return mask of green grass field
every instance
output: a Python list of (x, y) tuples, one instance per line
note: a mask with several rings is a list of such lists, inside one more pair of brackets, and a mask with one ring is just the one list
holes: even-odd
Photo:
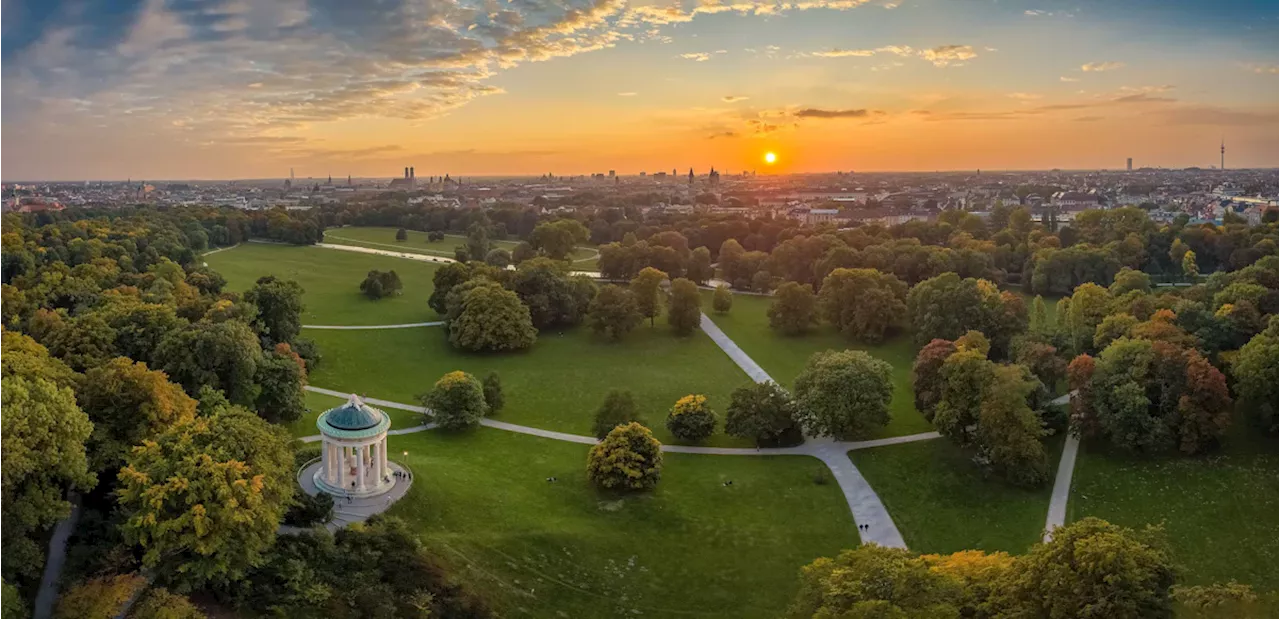
[(1176, 457), (1143, 458), (1111, 452), (1097, 445), (1082, 445), (1075, 473), (1067, 517), (1069, 522), (1092, 515), (1117, 524), (1138, 528), (1162, 523), (1178, 563), (1183, 567), (1182, 584), (1206, 584), (1234, 579), (1267, 590), (1276, 589), (1278, 529), (1276, 480), (1279, 473), (1275, 440), (1247, 436), (1249, 429), (1237, 427), (1222, 453), (1196, 458)]
[(815, 485), (814, 473), (822, 464), (807, 457), (737, 457), (665, 454), (662, 480), (654, 492), (626, 497), (599, 493), (584, 478), (587, 447), (482, 428), (462, 434), (420, 433), (389, 438), (394, 460), (408, 462), (416, 477), (410, 493), (389, 511), (406, 519), (463, 581), (487, 597), (502, 617), (780, 617), (796, 591), (799, 567), (820, 556), (829, 556), (858, 543), (848, 509), (836, 484)]
[[(344, 227), (328, 229), (325, 233), (325, 243), (351, 245), (453, 258), (455, 247), (466, 244), (466, 236), (448, 234), (443, 241), (432, 242), (428, 241), (426, 232), (407, 230), (407, 239), (403, 241), (395, 241), (396, 227)], [(570, 256), (573, 260), (573, 268), (583, 270), (595, 269), (597, 264), (597, 250), (585, 247), (578, 247)], [(516, 240), (496, 241), (491, 241), (492, 248), (500, 248), (512, 251), (520, 241)]]
[(778, 334), (769, 327), (767, 311), (772, 301), (770, 297), (750, 295), (734, 295), (733, 307), (728, 314), (718, 314), (711, 310), (711, 291), (704, 290), (703, 308), (711, 319), (781, 385), (789, 387), (813, 354), (821, 351), (851, 349), (862, 350), (893, 365), (893, 395), (890, 407), (892, 418), (889, 424), (880, 432), (879, 436), (897, 436), (929, 431), (933, 427), (915, 410), (910, 375), (916, 352), (908, 334), (903, 333), (878, 346), (868, 346), (850, 342), (826, 324), (818, 325), (806, 336), (790, 337)]
[[(883, 501), (909, 548), (920, 553), (950, 553), (966, 549), (1023, 553), (1032, 544), (1040, 539), (1048, 508), (1052, 482), (1037, 490), (1018, 489), (995, 479), (984, 478), (967, 453), (944, 438), (939, 439), (852, 451), (849, 456)], [(1045, 446), (1054, 469), (1061, 453), (1062, 437), (1053, 437)]]
[[(238, 247), (207, 256), (204, 260), (227, 279), (227, 290), (242, 292), (250, 288), (259, 277), (266, 275), (297, 281), (305, 290), (303, 324), (347, 325), (367, 325), (409, 323), (435, 320), (438, 316), (426, 305), (432, 291), (432, 278), (436, 267), (428, 263), (382, 256), (320, 248), (256, 243), (246, 243)], [(369, 270), (396, 270), (404, 286), (402, 295), (373, 301), (364, 296), (359, 289)]]
[[(660, 319), (655, 327), (642, 325), (618, 343), (603, 341), (584, 328), (542, 332), (531, 350), (500, 354), (471, 354), (456, 350), (447, 342), (444, 330), (438, 327), (386, 330), (346, 331), (310, 330), (305, 334), (319, 344), (324, 360), (310, 378), (312, 385), (412, 404), (445, 373), (462, 369), (480, 378), (494, 370), (502, 379), (507, 405), (495, 418), (514, 423), (578, 434), (590, 434), (594, 413), (610, 389), (630, 389), (647, 424), (664, 443), (674, 441), (663, 426), (667, 411), (678, 398), (691, 393), (705, 393), (722, 420), (730, 391), (750, 380), (704, 333), (678, 339)], [(743, 441), (717, 433), (706, 444), (747, 446)]]

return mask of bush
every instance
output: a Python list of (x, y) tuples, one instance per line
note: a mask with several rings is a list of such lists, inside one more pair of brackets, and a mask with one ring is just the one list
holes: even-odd
[(400, 279), (394, 270), (386, 272), (371, 270), (360, 285), (361, 292), (371, 299), (378, 299), (399, 294), (403, 287)]
[(315, 497), (304, 492), (299, 492), (295, 494), (294, 504), (286, 513), (284, 519), (285, 524), (301, 527), (307, 527), (318, 524), (322, 524), (328, 521), (332, 512), (334, 504), (333, 496), (320, 491)]
[(634, 422), (616, 427), (607, 434), (604, 440), (592, 447), (589, 453), (587, 471), (588, 479), (599, 488), (618, 490), (644, 490), (654, 488), (660, 480), (662, 463), (661, 445), (644, 426)]
[(599, 439), (605, 438), (614, 428), (634, 422), (640, 422), (636, 405), (631, 393), (625, 390), (611, 390), (600, 407), (595, 414), (593, 429), (593, 434)]
[(733, 297), (728, 285), (724, 284), (720, 284), (716, 288), (713, 294), (713, 307), (714, 311), (720, 314), (725, 314), (730, 311), (733, 303)]
[(432, 389), (422, 400), (423, 406), (434, 412), (434, 419), (443, 429), (459, 429), (477, 425), (488, 411), (482, 384), (473, 375), (460, 371), (454, 371), (445, 375), (436, 382)]
[(436, 242), (443, 241), (445, 237), (444, 231), (436, 231), (431, 231), (427, 233), (427, 240), (430, 242)]
[(505, 399), (499, 375), (495, 372), (490, 371), (485, 377), (482, 384), (485, 403), (488, 407), (488, 414), (493, 414), (501, 410), (505, 403)]
[(292, 350), (300, 357), (304, 360), (308, 374), (321, 364), (322, 356), (320, 350), (313, 340), (301, 337), (296, 337), (291, 344)]
[(454, 250), (454, 257), (455, 261), (465, 264), (471, 260), (471, 256), (466, 246), (457, 246)]
[(696, 394), (686, 396), (677, 401), (670, 410), (666, 422), (666, 426), (673, 435), (682, 440), (694, 442), (702, 440), (709, 436), (714, 432), (716, 424), (716, 418), (704, 395)]
[(395, 235), (395, 241), (407, 241), (407, 230), (404, 228), (399, 228)]

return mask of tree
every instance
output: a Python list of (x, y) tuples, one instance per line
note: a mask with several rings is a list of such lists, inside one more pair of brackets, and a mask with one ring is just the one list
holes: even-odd
[(284, 424), (291, 423), (301, 418), (307, 411), (304, 387), (307, 381), (305, 362), (284, 343), (279, 343), (275, 349), (264, 353), (258, 366), (255, 380), (259, 386), (259, 393), (255, 402), (255, 409), (261, 417), (271, 423)]
[(739, 287), (738, 280), (751, 277), (745, 270), (744, 258), (746, 251), (736, 239), (730, 238), (723, 242), (717, 254), (722, 277), (735, 287)]
[[(66, 490), (90, 490), (97, 481), (89, 469), (85, 446), (93, 430), (93, 425), (86, 414), (77, 407), (72, 390), (36, 376), (6, 375), (0, 381), (0, 396), (3, 413), (0, 418), (3, 436), (3, 448), (0, 452), (0, 468), (3, 472), (2, 499), (5, 507), (0, 518), (0, 542), (3, 548), (3, 576), (6, 581), (36, 576), (44, 562), (42, 531), (69, 514), (71, 505), (62, 498)], [(6, 349), (6, 362), (11, 353)]]
[(1277, 377), (1280, 373), (1277, 361), (1280, 356), (1280, 346), (1277, 335), (1277, 321), (1273, 316), (1266, 330), (1255, 336), (1240, 349), (1231, 368), (1236, 390), (1245, 410), (1250, 412), (1254, 420), (1260, 427), (1273, 436), (1277, 433), (1277, 402), (1280, 398), (1278, 394)]
[(686, 271), (686, 276), (691, 280), (700, 285), (704, 284), (715, 275), (712, 266), (711, 255), (709, 249), (705, 247), (698, 247), (691, 252), (690, 257)]
[(493, 351), (516, 350), (527, 348), (535, 342), (537, 334), (532, 322), (529, 308), (521, 302), (516, 293), (503, 289), (498, 283), (481, 278), (474, 286), (461, 287), (450, 294), (456, 296), (456, 313), (450, 310), (447, 325), (450, 342), (456, 347), (472, 351)]
[(455, 287), (471, 279), (473, 270), (463, 262), (447, 263), (438, 267), (433, 275), (433, 290), (428, 302), (429, 307), (441, 316), (447, 312), (447, 300), (449, 292)]
[(1055, 347), (1047, 343), (1032, 340), (1028, 340), (1021, 343), (1015, 350), (1015, 362), (1029, 369), (1041, 382), (1047, 388), (1051, 389), (1066, 376), (1067, 362), (1059, 356)]
[(585, 243), (589, 237), (589, 230), (578, 221), (571, 219), (563, 219), (552, 222), (539, 223), (535, 228), (530, 238), (531, 246), (555, 260), (563, 260), (567, 258), (577, 244)]
[(708, 437), (714, 432), (717, 419), (705, 396), (700, 394), (692, 394), (683, 397), (677, 401), (669, 411), (666, 421), (666, 426), (671, 433), (679, 439), (691, 442), (698, 442)]
[(817, 321), (816, 311), (817, 300), (810, 285), (789, 281), (779, 286), (774, 295), (774, 299), (767, 312), (770, 327), (786, 335), (793, 336), (800, 335), (808, 331)]
[(792, 618), (879, 617), (889, 618), (928, 617), (960, 617), (959, 607), (964, 589), (961, 581), (931, 566), (905, 549), (888, 548), (870, 544), (842, 552), (834, 559), (822, 557), (801, 568), (800, 588), (787, 616)]
[(1185, 372), (1186, 389), (1179, 398), (1177, 407), (1179, 419), (1178, 433), (1180, 450), (1185, 453), (1199, 453), (1217, 445), (1218, 438), (1223, 435), (1230, 424), (1232, 403), (1223, 374), (1195, 350), (1188, 350), (1184, 355), (1186, 359)]
[(181, 330), (172, 332), (162, 341), (155, 354), (157, 368), (168, 374), (171, 379), (183, 386), (187, 393), (198, 393), (204, 385), (224, 391), (232, 403), (251, 406), (258, 394), (256, 379), (258, 366), (262, 361), (262, 351), (257, 336), (242, 322), (233, 320), (219, 323), (194, 323)]
[(977, 441), (979, 419), (988, 388), (994, 378), (996, 364), (987, 359), (984, 353), (974, 350), (965, 350), (957, 347), (957, 351), (944, 361), (941, 371), (943, 390), (935, 409), (932, 421), (939, 432), (962, 447), (972, 447)]
[(775, 383), (771, 381), (763, 383), (751, 383), (733, 390), (725, 418), (725, 434), (752, 439), (760, 446), (775, 445), (798, 433), (795, 418), (795, 406), (791, 395)]
[(1003, 365), (995, 368), (991, 384), (987, 386), (979, 415), (977, 437), (979, 462), (1014, 485), (1030, 488), (1041, 486), (1050, 478), (1048, 457), (1040, 440), (1043, 433), (1040, 420), (1028, 405), (1028, 398), (1037, 387), (1035, 378), (1028, 380), (1022, 367)]
[(1130, 291), (1137, 291), (1145, 293), (1150, 293), (1152, 286), (1150, 276), (1143, 272), (1126, 267), (1124, 267), (1115, 275), (1115, 279), (1107, 291), (1114, 297), (1118, 297)]
[(376, 300), (382, 298), (399, 294), (403, 287), (402, 283), (397, 273), (393, 270), (386, 272), (371, 270), (360, 285), (361, 292), (371, 299)]
[(726, 314), (731, 310), (733, 302), (733, 296), (728, 285), (724, 284), (719, 284), (713, 293), (713, 307), (714, 311), (720, 314)]
[(147, 579), (137, 573), (130, 573), (92, 578), (70, 587), (59, 597), (54, 613), (55, 619), (114, 619), (120, 615), (132, 598), (147, 587)]
[(754, 273), (751, 278), (750, 289), (756, 292), (763, 293), (769, 293), (773, 287), (773, 277), (768, 271), (760, 270)]
[(395, 241), (407, 241), (407, 230), (404, 228), (399, 228), (395, 235)]
[(671, 283), (671, 297), (667, 320), (677, 335), (682, 336), (689, 335), (699, 328), (701, 317), (701, 296), (696, 285), (692, 281), (682, 278), (678, 278)]
[(1107, 315), (1097, 326), (1093, 334), (1092, 343), (1093, 350), (1101, 350), (1106, 348), (1112, 341), (1129, 335), (1131, 330), (1140, 322), (1135, 317), (1124, 313)]
[(127, 542), (141, 548), (143, 565), (192, 586), (242, 579), (248, 569), (259, 563), (274, 541), (277, 528), (292, 499), (294, 463), (288, 432), (239, 407), (221, 407), (213, 415), (180, 422), (136, 447), (119, 474), (118, 502), (126, 518), (121, 528)]
[(595, 333), (605, 335), (610, 339), (616, 341), (636, 327), (641, 322), (642, 318), (633, 294), (629, 290), (613, 284), (607, 284), (601, 288), (589, 305), (587, 322)]
[(904, 301), (907, 294), (906, 285), (894, 275), (881, 272), (875, 269), (852, 269), (838, 268), (831, 272), (823, 281), (818, 300), (823, 316), (846, 337), (868, 343), (878, 343), (899, 324), (907, 309)]
[(487, 407), (487, 414), (493, 414), (498, 412), (505, 406), (505, 398), (500, 378), (497, 372), (492, 371), (487, 374), (482, 382), (484, 400)]
[(842, 440), (854, 440), (868, 437), (875, 427), (886, 425), (890, 418), (888, 406), (892, 392), (890, 365), (863, 352), (846, 350), (841, 352), (829, 351), (814, 354), (795, 381), (796, 418), (810, 436), (832, 436)]
[(529, 309), (533, 326), (539, 329), (579, 325), (587, 314), (590, 302), (596, 293), (595, 283), (582, 276), (570, 276), (567, 264), (546, 258), (536, 258), (522, 263), (511, 276), (508, 286)]
[(1195, 251), (1187, 251), (1183, 256), (1181, 264), (1182, 271), (1185, 277), (1193, 283), (1197, 281), (1199, 276), (1199, 268), (1197, 262), (1197, 257)]
[(596, 411), (593, 424), (593, 435), (598, 439), (604, 439), (614, 428), (634, 422), (640, 423), (638, 411), (630, 390), (610, 390), (600, 408)]
[(285, 342), (292, 342), (300, 332), (301, 324), (301, 314), (304, 309), (302, 298), (305, 290), (295, 281), (278, 279), (273, 276), (265, 276), (258, 279), (254, 286), (243, 295), (246, 301), (256, 306), (258, 311), (253, 326), (258, 333), (272, 343)]
[(1072, 294), (1067, 314), (1059, 314), (1059, 322), (1064, 324), (1067, 336), (1075, 353), (1092, 351), (1092, 343), (1098, 326), (1108, 314), (1110, 298), (1105, 288), (1093, 283), (1086, 283), (1077, 287)]
[(432, 230), (427, 233), (427, 238), (428, 242), (436, 242), (443, 241), (446, 236), (443, 231), (437, 230)]
[(659, 294), (662, 281), (667, 280), (667, 274), (651, 267), (646, 267), (629, 283), (630, 290), (635, 297), (638, 308), (642, 316), (650, 319), (652, 326), (656, 317), (661, 312), (660, 298)]
[(933, 421), (935, 408), (942, 397), (946, 384), (942, 371), (943, 366), (947, 359), (957, 351), (955, 344), (949, 340), (935, 339), (919, 350), (912, 369), (912, 380), (915, 406), (929, 422)]
[(1029, 323), (1029, 332), (1042, 336), (1048, 336), (1051, 332), (1051, 326), (1048, 321), (1047, 310), (1043, 297), (1037, 294), (1033, 300)]
[(476, 260), (481, 260), (485, 258), (489, 252), (490, 248), (490, 243), (488, 235), (488, 228), (485, 222), (478, 221), (468, 226), (466, 247), (469, 258)]
[(516, 245), (511, 254), (511, 260), (513, 264), (520, 264), (527, 260), (533, 259), (537, 256), (537, 252), (530, 243), (522, 241)]
[(423, 406), (432, 412), (434, 420), (443, 428), (453, 430), (475, 426), (486, 415), (490, 412), (485, 397), (484, 387), (480, 381), (470, 374), (460, 371), (455, 371), (446, 374), (435, 383), (431, 391), (423, 397)]
[(1053, 530), (1051, 541), (1035, 544), (1027, 555), (1017, 559), (1015, 568), (1007, 571), (997, 587), (993, 604), (998, 616), (1054, 617), (1103, 617), (1114, 618), (1173, 617), (1170, 590), (1175, 580), (1174, 564), (1158, 533), (1149, 529), (1140, 533), (1089, 517)]
[(1001, 355), (1006, 353), (1012, 337), (1027, 326), (1024, 307), (1020, 325), (1016, 310), (1012, 312), (1007, 300), (991, 282), (972, 278), (962, 279), (954, 273), (945, 273), (921, 282), (911, 289), (907, 297), (909, 320), (915, 329), (917, 342), (926, 342), (936, 339), (955, 340), (969, 330), (980, 331), (990, 338), (993, 348)]
[(489, 251), (485, 256), (485, 260), (486, 264), (496, 267), (504, 269), (512, 263), (512, 258), (511, 253), (504, 249), (500, 248), (496, 248)]
[(79, 405), (94, 424), (88, 447), (92, 470), (102, 473), (113, 473), (119, 469), (130, 449), (144, 440), (174, 424), (194, 418), (197, 401), (187, 396), (182, 387), (169, 381), (163, 372), (149, 370), (145, 364), (118, 356), (104, 365), (89, 369), (76, 394)]
[(661, 445), (646, 427), (633, 422), (613, 428), (603, 440), (592, 447), (589, 452), (587, 470), (588, 480), (600, 488), (614, 490), (645, 490), (654, 488), (660, 480), (662, 463)]

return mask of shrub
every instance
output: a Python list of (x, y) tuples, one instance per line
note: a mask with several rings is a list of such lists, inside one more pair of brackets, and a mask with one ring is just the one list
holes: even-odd
[(407, 240), (407, 230), (404, 228), (399, 228), (395, 235), (395, 241), (403, 241)]
[(488, 412), (482, 384), (473, 375), (460, 371), (455, 371), (446, 374), (436, 382), (433, 388), (423, 399), (423, 406), (431, 410), (434, 414), (435, 421), (444, 429), (458, 429), (476, 425)]
[(488, 414), (493, 414), (501, 410), (504, 406), (505, 402), (505, 398), (499, 375), (492, 371), (487, 374), (482, 383), (484, 399), (488, 409)]
[(295, 493), (295, 503), (286, 513), (284, 519), (285, 524), (301, 527), (307, 527), (317, 524), (321, 524), (329, 520), (334, 504), (333, 496), (320, 491), (315, 497), (303, 492)]
[(599, 488), (619, 490), (645, 490), (654, 488), (660, 479), (662, 463), (661, 445), (644, 426), (634, 422), (616, 427), (608, 433), (604, 440), (592, 447), (589, 453), (587, 471), (588, 479)]
[(595, 414), (593, 429), (593, 434), (599, 439), (605, 438), (614, 428), (634, 422), (640, 422), (636, 405), (631, 393), (625, 390), (611, 390), (600, 407)]
[(695, 394), (686, 396), (677, 401), (670, 410), (666, 422), (666, 426), (673, 435), (682, 440), (695, 442), (706, 438), (714, 432), (716, 423), (716, 418), (704, 395)]
[(713, 307), (714, 311), (720, 314), (725, 314), (730, 311), (733, 303), (733, 297), (728, 285), (724, 284), (720, 284), (716, 288), (713, 294)]
[(386, 272), (371, 270), (360, 285), (361, 292), (371, 299), (378, 299), (399, 294), (403, 287), (400, 279), (394, 270)]

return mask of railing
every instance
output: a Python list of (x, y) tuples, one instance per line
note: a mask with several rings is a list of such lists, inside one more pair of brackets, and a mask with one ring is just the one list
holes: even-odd
[(295, 475), (295, 479), (300, 479), (302, 472), (311, 465), (316, 463), (322, 461), (322, 457), (316, 457), (309, 460), (299, 467)]

